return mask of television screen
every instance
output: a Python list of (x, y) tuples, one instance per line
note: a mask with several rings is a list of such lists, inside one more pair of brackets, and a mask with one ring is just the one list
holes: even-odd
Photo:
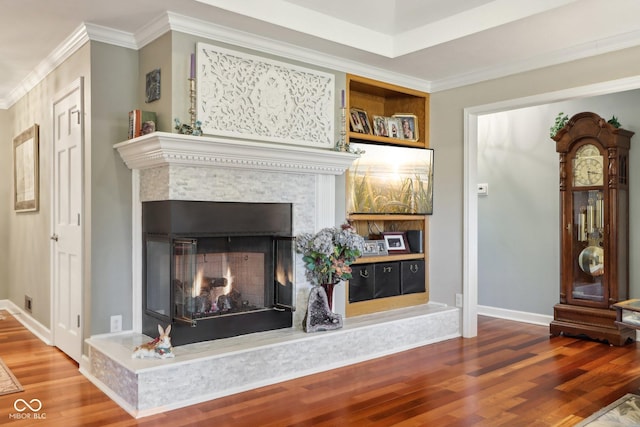
[(433, 150), (416, 148), (369, 144), (351, 143), (351, 147), (365, 152), (350, 167), (347, 178), (348, 187), (347, 202), (347, 213), (409, 214), (433, 214)]

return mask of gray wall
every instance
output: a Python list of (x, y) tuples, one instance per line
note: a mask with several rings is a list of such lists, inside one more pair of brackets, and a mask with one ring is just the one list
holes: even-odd
[[(11, 119), (9, 110), (0, 110), (0, 171), (5, 171), (0, 180), (0, 206), (5, 206), (8, 208), (0, 209), (0, 253), (7, 254), (9, 250), (9, 220), (13, 207), (13, 150), (11, 124)], [(7, 256), (0, 256), (0, 274), (4, 277), (8, 277), (9, 266)], [(7, 299), (9, 292), (7, 280), (3, 280), (0, 284), (0, 299)]]
[(90, 251), (87, 255), (88, 266), (85, 276), (90, 284), (90, 298), (86, 299), (85, 306), (89, 308), (91, 325), (85, 324), (85, 335), (105, 333), (110, 331), (110, 316), (119, 314), (123, 316), (123, 329), (132, 329), (132, 263), (131, 174), (114, 148), (114, 144), (126, 140), (128, 131), (128, 111), (138, 108), (145, 108), (138, 100), (138, 53), (132, 50), (92, 41), (91, 54), (92, 78), (90, 88), (91, 101), (86, 104), (90, 106), (92, 120), (91, 137), (92, 143), (84, 155), (89, 163), (86, 171), (89, 183), (86, 206), (90, 223), (86, 230), (89, 237)]
[[(553, 315), (553, 305), (559, 301), (559, 227), (558, 156), (555, 150), (555, 142), (549, 136), (549, 129), (560, 111), (570, 116), (583, 111), (592, 111), (606, 119), (617, 116), (624, 128), (638, 133), (640, 129), (640, 90), (613, 94), (514, 110), (478, 117), (478, 182), (489, 183), (489, 196), (478, 198), (478, 262), (479, 304), (493, 307), (539, 314)], [(635, 136), (630, 154), (630, 218), (640, 217), (640, 186), (640, 144)], [(631, 260), (640, 258), (640, 227), (630, 224)], [(633, 261), (630, 266), (631, 295), (640, 295), (639, 271)]]
[[(453, 305), (455, 301), (455, 294), (462, 291), (463, 255), (463, 198), (464, 108), (486, 105), (581, 86), (609, 81), (621, 78), (640, 75), (640, 47), (612, 53), (468, 86), (435, 93), (431, 95), (431, 147), (435, 148), (434, 211), (430, 224), (430, 296), (432, 300)], [(514, 203), (524, 203), (525, 197), (519, 197)], [(542, 133), (552, 125), (545, 123)]]
[[(9, 246), (7, 268), (1, 286), (6, 287), (8, 298), (19, 307), (24, 307), (24, 295), (33, 297), (33, 318), (46, 327), (50, 327), (51, 274), (50, 269), (51, 194), (52, 148), (52, 103), (58, 94), (81, 76), (89, 77), (90, 73), (89, 61), (90, 49), (89, 44), (85, 44), (55, 70), (49, 74), (35, 87), (9, 109), (11, 117), (10, 132), (14, 137), (37, 122), (40, 126), (39, 138), (40, 180), (40, 206), (37, 212), (17, 213), (13, 212), (13, 203), (7, 204), (4, 210), (8, 219), (6, 223)], [(12, 169), (8, 168), (2, 171), (4, 178), (12, 182)], [(91, 123), (90, 114), (87, 114), (85, 122), (90, 129)], [(88, 137), (86, 144), (91, 144)], [(5, 144), (12, 144), (10, 139)]]

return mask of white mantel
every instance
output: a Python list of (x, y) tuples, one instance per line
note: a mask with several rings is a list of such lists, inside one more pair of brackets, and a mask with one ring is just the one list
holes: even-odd
[[(153, 200), (186, 200), (240, 202), (280, 202), (293, 204), (293, 233), (314, 232), (324, 227), (336, 225), (335, 198), (335, 177), (344, 173), (359, 155), (325, 149), (219, 136), (195, 136), (161, 132), (155, 132), (114, 145), (126, 164), (132, 171), (132, 237), (133, 331), (141, 332), (142, 279), (141, 202)], [(297, 305), (304, 304), (308, 287), (302, 269), (298, 267), (296, 277)], [(295, 313), (294, 322), (299, 326), (304, 313), (301, 309)], [(344, 295), (336, 298), (336, 304), (344, 307)]]
[(130, 169), (146, 169), (168, 164), (177, 165), (204, 166), (298, 173), (310, 173), (324, 175), (342, 175), (359, 155), (331, 150), (238, 139), (218, 136), (194, 136), (160, 132), (155, 132), (144, 136), (119, 143), (114, 146)]

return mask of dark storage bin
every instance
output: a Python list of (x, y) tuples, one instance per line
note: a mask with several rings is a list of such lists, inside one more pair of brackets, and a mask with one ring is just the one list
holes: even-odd
[(425, 261), (422, 260), (401, 261), (401, 280), (402, 294), (418, 293), (425, 292)]
[(373, 299), (374, 295), (375, 269), (373, 264), (360, 264), (358, 265), (352, 265), (352, 279), (349, 280), (349, 303), (369, 300)]
[(375, 264), (375, 275), (374, 298), (380, 298), (400, 295), (400, 264), (397, 262), (390, 262), (388, 263), (381, 263)]

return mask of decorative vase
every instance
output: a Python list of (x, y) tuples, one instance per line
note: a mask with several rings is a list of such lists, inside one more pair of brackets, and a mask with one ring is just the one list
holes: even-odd
[(325, 283), (321, 284), (321, 286), (325, 291), (327, 296), (328, 304), (331, 311), (333, 312), (334, 309), (333, 304), (333, 295), (334, 287), (338, 284), (336, 283)]

